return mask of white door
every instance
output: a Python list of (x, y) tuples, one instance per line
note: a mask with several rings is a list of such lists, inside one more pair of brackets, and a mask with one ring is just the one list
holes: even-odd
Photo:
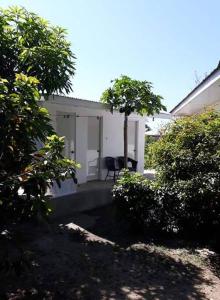
[(65, 112), (58, 112), (56, 118), (56, 130), (58, 135), (60, 136), (64, 136), (65, 145), (63, 153), (64, 156), (71, 159), (75, 160), (75, 143), (76, 123), (76, 118), (75, 114), (69, 114)]
[(128, 157), (132, 158), (133, 159), (137, 159), (137, 121), (128, 121)]
[(94, 180), (99, 179), (100, 175), (100, 117), (93, 116), (89, 116), (88, 118), (88, 122), (87, 149), (87, 180)]

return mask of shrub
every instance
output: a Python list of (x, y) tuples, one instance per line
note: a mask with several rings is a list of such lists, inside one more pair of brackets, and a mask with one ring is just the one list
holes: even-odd
[[(21, 269), (24, 259), (19, 257), (11, 260), (8, 251), (17, 247), (14, 233), (20, 221), (35, 216), (45, 217), (51, 212), (47, 202), (48, 198), (46, 191), (55, 181), (60, 185), (60, 181), (70, 176), (76, 181), (75, 175), (76, 163), (61, 156), (64, 145), (63, 139), (56, 136), (51, 125), (48, 111), (37, 104), (43, 94), (45, 98), (54, 92), (71, 92), (71, 77), (75, 72), (74, 62), (75, 58), (71, 51), (69, 42), (66, 41), (66, 33), (64, 29), (52, 26), (45, 20), (19, 7), (11, 7), (7, 9), (0, 9), (0, 143), (0, 241), (1, 249), (0, 268), (9, 268)], [(42, 149), (37, 150), (36, 143), (45, 145)], [(10, 232), (6, 239), (5, 232)]]
[(119, 179), (113, 190), (113, 197), (115, 201), (117, 210), (120, 217), (128, 221), (133, 228), (138, 229), (150, 229), (159, 232), (176, 232), (184, 235), (198, 238), (209, 239), (217, 238), (220, 227), (220, 174), (216, 176), (216, 173), (209, 173), (201, 177), (198, 176), (189, 181), (176, 181), (170, 184), (166, 183), (152, 183), (145, 179), (139, 174), (133, 174), (125, 172), (124, 176)]
[[(47, 188), (51, 186), (54, 179), (59, 184), (65, 177), (70, 176), (75, 180), (75, 170), (77, 166), (75, 162), (64, 158), (62, 155), (64, 144), (63, 138), (56, 136), (49, 122), (49, 115), (46, 109), (39, 106), (38, 102), (40, 95), (36, 87), (38, 83), (37, 79), (23, 74), (17, 74), (13, 88), (9, 87), (7, 80), (0, 79), (0, 229), (2, 224), (13, 222), (36, 215), (47, 216), (50, 210), (47, 204), (48, 197), (46, 194)], [(42, 149), (37, 151), (36, 140), (46, 144)]]
[(125, 218), (135, 225), (144, 228), (151, 228), (168, 232), (177, 232), (195, 238), (201, 238), (207, 241), (215, 239), (217, 242), (220, 228), (220, 115), (218, 112), (208, 111), (199, 115), (183, 118), (170, 125), (165, 135), (159, 140), (150, 146), (151, 163), (156, 167), (158, 174), (156, 182), (150, 182), (142, 177), (141, 175), (125, 172), (124, 176), (119, 180), (114, 188), (113, 193), (114, 198), (121, 216)]
[(145, 138), (145, 166), (144, 164), (145, 169), (149, 168), (150, 164), (150, 159), (148, 153), (150, 145), (154, 143), (157, 140), (154, 137), (146, 135)]
[(141, 175), (137, 173), (132, 174), (127, 171), (125, 171), (124, 175), (119, 179), (113, 189), (113, 198), (116, 204), (117, 210), (120, 216), (128, 221), (133, 228), (139, 228), (148, 227), (156, 223), (156, 218), (155, 213), (156, 205), (154, 195), (154, 191), (150, 185), (150, 182)]
[(149, 149), (151, 161), (151, 166), (156, 169), (161, 180), (169, 183), (178, 180), (190, 180), (196, 176), (209, 173), (220, 173), (220, 113), (212, 111), (208, 111), (195, 116), (185, 117), (177, 120), (168, 127), (164, 136), (159, 140), (150, 146)]
[(172, 184), (168, 184), (166, 183), (162, 185), (156, 190), (155, 195), (160, 209), (157, 217), (160, 219), (160, 226), (167, 231), (177, 231), (186, 235), (201, 237), (214, 237), (220, 228), (220, 176), (215, 174), (209, 173), (201, 177), (195, 177), (191, 180), (187, 181), (177, 181)]
[(213, 236), (220, 228), (220, 127), (220, 113), (212, 111), (206, 111), (206, 112), (196, 115), (179, 119), (169, 127), (165, 135), (150, 147), (151, 163), (156, 169), (158, 173), (158, 188), (155, 195), (158, 199), (160, 206), (160, 217), (161, 221), (167, 229), (174, 228), (183, 233), (209, 237)]

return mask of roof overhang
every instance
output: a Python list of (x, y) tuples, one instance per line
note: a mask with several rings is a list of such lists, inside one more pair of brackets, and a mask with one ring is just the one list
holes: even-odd
[(168, 112), (165, 112), (161, 111), (160, 113), (156, 114), (155, 114), (152, 116), (147, 116), (150, 117), (161, 119), (166, 119), (164, 120), (168, 119), (166, 120), (172, 119), (172, 114)]
[(208, 107), (214, 107), (219, 104), (220, 100), (220, 69), (218, 64), (218, 67), (209, 74), (196, 88), (192, 91), (177, 105), (170, 111), (171, 114), (175, 116), (180, 116), (189, 115), (200, 112), (201, 111)]

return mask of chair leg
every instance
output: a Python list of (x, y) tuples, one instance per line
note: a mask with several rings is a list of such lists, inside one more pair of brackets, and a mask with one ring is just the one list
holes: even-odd
[(116, 175), (116, 171), (114, 171), (114, 176), (113, 179), (115, 183)]
[(109, 169), (105, 178), (105, 182), (106, 181), (109, 173)]

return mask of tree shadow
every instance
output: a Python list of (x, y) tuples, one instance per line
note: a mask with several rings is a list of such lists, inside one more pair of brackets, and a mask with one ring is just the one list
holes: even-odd
[(165, 299), (206, 299), (206, 297), (201, 291), (199, 287), (200, 284), (212, 285), (211, 281), (203, 278), (202, 270), (194, 265), (189, 263), (178, 261), (170, 257), (155, 251), (151, 251), (147, 248), (138, 249), (130, 247), (126, 249), (106, 243), (95, 241), (87, 241), (86, 238), (83, 250), (83, 254), (86, 262), (87, 271), (84, 275), (78, 282), (77, 291), (81, 297), (78, 299)]
[(214, 253), (214, 254), (209, 255), (207, 261), (208, 259), (208, 263), (210, 266), (210, 268), (216, 276), (220, 278), (220, 255), (218, 253)]
[[(87, 230), (74, 224), (74, 218), (68, 220), (69, 224), (60, 225), (58, 221), (53, 223), (51, 230), (26, 244), (26, 248), (34, 253), (34, 263), (31, 271), (24, 274), (11, 283), (12, 278), (5, 278), (1, 281), (0, 294), (0, 299), (16, 300), (21, 299), (79, 299), (92, 300), (117, 299), (121, 300), (132, 299), (166, 300), (187, 299), (207, 299), (199, 287), (203, 285), (213, 285), (212, 281), (204, 278), (202, 269), (193, 264), (178, 260), (170, 256), (153, 249), (142, 243), (135, 244), (139, 238), (132, 237), (123, 232), (123, 227), (116, 229), (104, 212), (101, 217), (110, 225), (106, 227), (97, 217), (95, 224)], [(103, 211), (96, 210), (88, 215), (97, 215)]]
[[(95, 226), (88, 227), (92, 232), (97, 235), (112, 241), (116, 243), (122, 247), (128, 247), (133, 244), (139, 242), (148, 243), (152, 243), (162, 246), (166, 246), (174, 248), (189, 248), (198, 246), (197, 242), (184, 239), (179, 237), (175, 234), (171, 235), (171, 234), (160, 233), (160, 234), (154, 232), (148, 231), (142, 231), (139, 229), (133, 228), (126, 221), (122, 220), (120, 216), (117, 215), (116, 205), (112, 204), (107, 206), (95, 209), (87, 212), (88, 216), (95, 216), (96, 220)], [(80, 222), (76, 223), (80, 225)]]

